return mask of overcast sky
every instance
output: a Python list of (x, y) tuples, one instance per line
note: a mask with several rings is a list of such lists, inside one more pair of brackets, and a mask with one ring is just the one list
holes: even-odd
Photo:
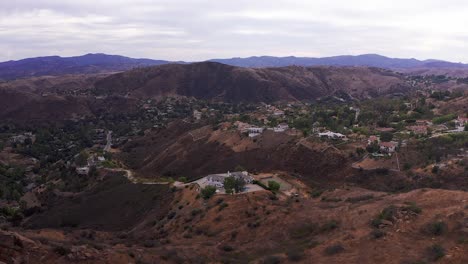
[(73, 56), (88, 53), (102, 53), (159, 59), (194, 61), (215, 58), (242, 57), (258, 55), (319, 57), (348, 54), (376, 53), (392, 57), (427, 59), (432, 58), (468, 63), (468, 1), (462, 0), (384, 0), (174, 0), (0, 0), (0, 61), (50, 55)]

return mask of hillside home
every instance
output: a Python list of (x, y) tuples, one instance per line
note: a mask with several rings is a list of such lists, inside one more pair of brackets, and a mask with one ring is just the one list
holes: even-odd
[(284, 111), (280, 110), (275, 110), (273, 113), (274, 116), (283, 116), (285, 114)]
[(193, 112), (193, 116), (196, 120), (200, 120), (202, 116), (202, 112), (198, 111), (199, 110), (194, 110)]
[(397, 143), (395, 142), (381, 142), (379, 143), (380, 151), (383, 152), (387, 153), (391, 153), (395, 152), (397, 145)]
[(88, 175), (89, 171), (89, 167), (85, 166), (86, 167), (80, 167), (76, 168), (76, 172), (80, 175)]
[(205, 180), (206, 185), (209, 185), (217, 187), (216, 188), (220, 189), (224, 187), (224, 180), (228, 177), (233, 177), (237, 179), (242, 179), (248, 184), (252, 183), (253, 181), (253, 177), (249, 175), (250, 174), (246, 171), (241, 171), (243, 172), (229, 172), (221, 174), (214, 174), (206, 176), (206, 182)]
[(428, 127), (426, 126), (421, 125), (417, 125), (415, 126), (409, 126), (406, 128), (415, 134), (418, 135), (427, 135), (428, 131)]
[(273, 127), (274, 132), (283, 132), (287, 130), (288, 128), (289, 130), (289, 128), (288, 124), (284, 123), (280, 123), (282, 124), (278, 124), (274, 129)]
[(251, 127), (249, 128), (248, 129), (249, 137), (255, 137), (261, 134), (262, 133), (263, 133), (264, 128), (258, 127)]
[(34, 143), (37, 137), (30, 132), (27, 132), (21, 135), (13, 136), (12, 139), (14, 143), (17, 143), (24, 144), (27, 139), (30, 139), (32, 143)]
[(323, 133), (318, 133), (319, 137), (324, 137), (330, 139), (336, 139), (347, 140), (346, 136), (340, 133), (330, 132), (332, 131), (328, 131)]

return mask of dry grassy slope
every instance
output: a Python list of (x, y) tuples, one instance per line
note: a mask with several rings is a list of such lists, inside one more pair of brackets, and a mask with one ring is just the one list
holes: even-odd
[(63, 92), (71, 90), (83, 90), (92, 89), (96, 81), (110, 75), (109, 73), (105, 74), (70, 75), (54, 76), (47, 76), (28, 78), (11, 81), (0, 83), (0, 88), (15, 89), (13, 90), (35, 93), (39, 94), (44, 93)]
[(17, 91), (9, 89), (0, 89), (0, 119), (5, 120), (23, 121), (46, 120), (60, 120), (74, 117), (75, 116), (82, 116), (91, 115), (91, 113), (84, 98), (78, 97), (70, 97), (50, 96), (44, 97), (28, 92)]
[(42, 213), (33, 215), (29, 220), (25, 222), (25, 226), (36, 229), (41, 228), (63, 228), (70, 227), (85, 228), (97, 230), (127, 230), (138, 224), (142, 219), (154, 213), (160, 217), (165, 215), (168, 210), (168, 204), (172, 199), (172, 194), (167, 185), (149, 185), (135, 184), (131, 183), (119, 173), (110, 173), (105, 176), (103, 181), (99, 181), (91, 188), (70, 198), (60, 197), (49, 197), (47, 202), (48, 208)]
[[(445, 249), (446, 255), (437, 263), (468, 263), (468, 244), (462, 244), (460, 239), (468, 237), (467, 192), (423, 189), (401, 194), (388, 194), (352, 188), (338, 189), (323, 193), (322, 198), (307, 198), (271, 200), (267, 191), (233, 196), (215, 196), (207, 202), (196, 198), (196, 188), (186, 188), (176, 193), (175, 199), (171, 205), (173, 213), (162, 219), (150, 215), (133, 230), (124, 236), (120, 233), (97, 233), (94, 240), (86, 239), (82, 231), (72, 231), (63, 236), (61, 231), (47, 230), (37, 232), (19, 231), (26, 236), (32, 238), (34, 246), (14, 246), (10, 249), (0, 242), (0, 261), (8, 261), (5, 256), (13, 255), (17, 257), (31, 255), (30, 263), (67, 263), (71, 260), (52, 251), (58, 245), (89, 245), (80, 251), (89, 252), (89, 257), (84, 256), (87, 263), (125, 263), (137, 261), (141, 263), (259, 263), (267, 256), (276, 256), (283, 263), (292, 263), (287, 256), (289, 252), (304, 252), (298, 263), (383, 263), (422, 263), (431, 262), (428, 247), (438, 243)], [(387, 234), (377, 240), (371, 233), (376, 229), (369, 224), (383, 209), (392, 205), (400, 208), (392, 224), (379, 229)], [(442, 220), (448, 227), (440, 236), (427, 233), (427, 225)], [(407, 202), (413, 202), (423, 210), (419, 215), (402, 212)], [(343, 250), (335, 254), (326, 254), (328, 247), (341, 244)], [(357, 197), (367, 197), (367, 200), (358, 201)], [(96, 243), (101, 246), (91, 246)]]
[[(197, 192), (184, 190), (173, 205), (174, 219), (158, 223), (153, 229), (157, 234), (166, 234), (171, 243), (158, 249), (156, 255), (174, 252), (173, 260), (177, 258), (188, 259), (230, 260), (236, 263), (244, 263), (261, 259), (265, 256), (276, 255), (286, 259), (286, 252), (304, 250), (303, 263), (339, 263), (413, 263), (429, 258), (427, 248), (435, 243), (442, 245), (448, 253), (439, 263), (466, 263), (468, 259), (468, 245), (458, 243), (459, 238), (468, 236), (468, 218), (466, 211), (468, 196), (466, 192), (436, 190), (424, 189), (396, 195), (372, 192), (361, 189), (346, 190), (342, 189), (321, 194), (329, 199), (343, 199), (338, 202), (325, 202), (318, 199), (308, 199), (271, 201), (267, 192), (236, 196), (217, 196), (204, 205), (200, 200), (193, 199)], [(370, 221), (386, 207), (393, 205), (401, 208), (407, 206), (406, 202), (414, 202), (423, 210), (420, 215), (401, 214), (397, 217), (393, 225), (380, 229), (386, 232), (386, 236), (379, 239), (372, 238)], [(435, 221), (444, 221), (449, 227), (440, 237), (425, 233), (425, 226)], [(328, 246), (341, 244), (345, 251), (334, 255), (328, 255), (324, 252)], [(361, 197), (365, 195), (374, 195), (370, 200), (355, 202), (345, 201), (351, 197)], [(339, 222), (337, 228), (329, 228), (332, 220)], [(145, 229), (146, 238), (152, 237), (151, 232)], [(225, 246), (232, 247), (232, 251), (226, 253)], [(196, 208), (201, 209), (201, 213), (193, 214)], [(148, 255), (147, 261), (156, 260)], [(220, 209), (224, 202), (228, 207)], [(216, 201), (222, 197), (223, 202)]]
[[(133, 141), (125, 145), (123, 149), (122, 159), (144, 177), (173, 176), (183, 176), (192, 179), (209, 174), (232, 170), (238, 165), (243, 166), (250, 171), (267, 171), (278, 170), (301, 173), (318, 180), (331, 180), (327, 177), (345, 167), (346, 158), (338, 151), (330, 149), (322, 153), (320, 149), (311, 149), (299, 143), (297, 138), (281, 133), (275, 133), (271, 131), (267, 131), (254, 140), (244, 137), (240, 137), (237, 132), (229, 131), (213, 131), (209, 129), (205, 130), (206, 136), (194, 142), (191, 133), (199, 131), (198, 125), (193, 125), (182, 122), (172, 122), (168, 128)], [(326, 149), (325, 144), (321, 149)]]
[(158, 97), (170, 95), (177, 95), (188, 96), (203, 99), (215, 99), (234, 102), (243, 101), (258, 102), (262, 101), (297, 100), (315, 99), (322, 96), (333, 95), (339, 92), (345, 92), (357, 98), (362, 98), (397, 92), (404, 92), (409, 90), (401, 76), (382, 69), (359, 67), (299, 67), (295, 66), (280, 68), (265, 68), (257, 69), (236, 67), (210, 62), (205, 62), (185, 65), (175, 64), (137, 69), (113, 75), (97, 82), (95, 87), (100, 94), (110, 94), (114, 93), (123, 94), (129, 93), (133, 96), (142, 97)]
[(436, 107), (433, 111), (437, 114), (449, 114), (456, 113), (462, 116), (465, 116), (468, 112), (468, 89), (465, 93), (465, 96), (457, 98), (447, 101), (443, 101), (431, 100), (431, 104), (432, 102)]

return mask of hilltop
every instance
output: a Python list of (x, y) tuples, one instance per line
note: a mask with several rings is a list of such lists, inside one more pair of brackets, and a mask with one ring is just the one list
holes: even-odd
[(402, 76), (387, 70), (364, 67), (305, 67), (293, 66), (278, 68), (248, 68), (236, 67), (214, 62), (183, 64), (174, 64), (136, 69), (122, 73), (112, 75), (96, 82), (96, 93), (101, 94), (115, 94), (141, 98), (156, 98), (166, 96), (182, 96), (229, 102), (263, 102), (309, 100), (316, 99), (320, 97), (333, 95), (360, 98), (366, 98), (395, 93), (403, 93), (411, 90)]

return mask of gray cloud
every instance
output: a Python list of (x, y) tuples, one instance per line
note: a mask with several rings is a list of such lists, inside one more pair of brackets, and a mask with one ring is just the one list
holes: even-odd
[(468, 22), (468, 3), (460, 0), (417, 0), (413, 1), (403, 0), (386, 1), (378, 0), (279, 0), (233, 1), (217, 0), (91, 0), (69, 1), (41, 0), (17, 0), (0, 2), (0, 60), (18, 59), (26, 57), (50, 55), (72, 56), (92, 52), (99, 52), (138, 57), (175, 60), (202, 60), (212, 58), (261, 55), (290, 56), (327, 56), (345, 54), (377, 53), (395, 57), (438, 58), (447, 60), (468, 62), (464, 44), (468, 34), (465, 26)]

